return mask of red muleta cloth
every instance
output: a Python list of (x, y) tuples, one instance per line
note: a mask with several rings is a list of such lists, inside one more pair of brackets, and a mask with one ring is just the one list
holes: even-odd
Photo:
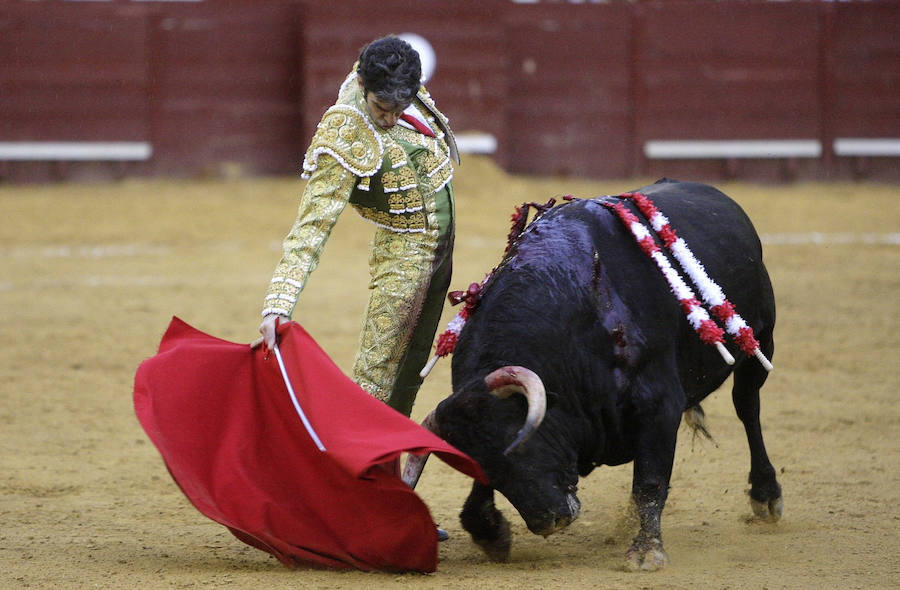
[(239, 540), (273, 555), (286, 566), (322, 566), (368, 570), (435, 572), (438, 563), (436, 528), (426, 505), (399, 477), (379, 466), (406, 453), (432, 452), (459, 471), (486, 483), (486, 477), (476, 462), (419, 425), (367, 394), (344, 374), (301, 326), (291, 321), (279, 327), (279, 346), (296, 398), (327, 451), (318, 451), (293, 405), (273, 353), (208, 336), (174, 317), (160, 343), (158, 354), (140, 364), (135, 377), (134, 401), (137, 417), (182, 491), (200, 512), (229, 529)]

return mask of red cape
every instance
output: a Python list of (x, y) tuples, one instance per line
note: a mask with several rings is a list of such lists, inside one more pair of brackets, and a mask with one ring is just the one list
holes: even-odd
[(327, 451), (319, 451), (304, 427), (288, 393), (273, 353), (208, 336), (174, 317), (160, 344), (158, 354), (140, 364), (135, 378), (134, 401), (138, 420), (160, 452), (171, 475), (194, 506), (207, 517), (226, 526), (239, 539), (276, 557), (287, 566), (310, 565), (377, 570), (434, 572), (437, 565), (436, 527), (425, 504), (400, 478), (377, 465), (399, 458), (402, 452), (432, 452), (457, 470), (485, 482), (485, 476), (476, 462), (419, 425), (374, 398), (345, 376), (303, 328), (292, 321), (279, 327), (280, 350), (298, 402)]

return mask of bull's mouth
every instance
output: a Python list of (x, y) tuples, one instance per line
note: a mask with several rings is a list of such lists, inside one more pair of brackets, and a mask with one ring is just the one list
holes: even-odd
[(525, 518), (526, 525), (532, 533), (546, 537), (565, 528), (577, 519), (580, 513), (580, 503), (575, 494), (570, 493), (565, 496), (565, 507), (557, 511), (549, 511), (536, 518)]

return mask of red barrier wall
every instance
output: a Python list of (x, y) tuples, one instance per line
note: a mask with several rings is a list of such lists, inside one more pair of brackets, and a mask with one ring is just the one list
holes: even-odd
[[(821, 113), (823, 97), (819, 94), (819, 39), (821, 31), (818, 15), (821, 5), (816, 3), (780, 2), (759, 4), (739, 3), (715, 3), (698, 8), (695, 4), (669, 3), (639, 10), (639, 53), (636, 64), (640, 79), (636, 134), (637, 147), (652, 139), (752, 140), (763, 139), (818, 139), (821, 134)], [(723, 161), (650, 161), (636, 152), (636, 170), (653, 175), (680, 175), (714, 175), (722, 169)], [(742, 160), (739, 164), (745, 174), (759, 175), (774, 167), (772, 162)], [(797, 159), (792, 164), (806, 166), (808, 177), (821, 172), (818, 160)]]
[(202, 5), (172, 4), (148, 17), (152, 45), (149, 49), (151, 138), (156, 152), (152, 168), (159, 173), (189, 173), (199, 165), (212, 171), (222, 163), (234, 163), (255, 174), (284, 173), (293, 167), (303, 140), (302, 79), (300, 73), (300, 30), (295, 8), (285, 3), (235, 3), (226, 9), (207, 3)]
[(631, 174), (633, 167), (631, 156), (634, 125), (632, 75), (631, 66), (632, 8), (624, 5), (536, 5), (515, 6), (506, 11), (504, 25), (506, 32), (510, 82), (506, 113), (509, 141), (503, 152), (504, 160), (511, 170), (520, 172), (570, 174), (619, 177)]
[(145, 139), (148, 135), (147, 106), (147, 20), (142, 12), (125, 5), (107, 6), (93, 5), (55, 4), (51, 6), (23, 4), (5, 4), (0, 9), (0, 137), (3, 141), (68, 139), (75, 140), (97, 140), (113, 137), (129, 140)]
[[(390, 33), (415, 32), (428, 38), (438, 54), (437, 71), (428, 86), (457, 132), (480, 130), (498, 138), (497, 160), (509, 170), (535, 174), (563, 173), (602, 177), (661, 175), (689, 177), (822, 178), (865, 176), (900, 181), (897, 157), (839, 156), (832, 150), (836, 138), (900, 138), (900, 3), (883, 0), (847, 2), (717, 2), (698, 0), (520, 4), (505, 0), (402, 0), (321, 2), (298, 0), (74, 3), (48, 0), (0, 3), (0, 144), (25, 141), (138, 141), (153, 146), (149, 160), (118, 163), (0, 161), (0, 180), (37, 180), (122, 175), (217, 174), (227, 170), (251, 174), (295, 174), (314, 127), (361, 48), (368, 40)], [(821, 156), (812, 158), (735, 158), (649, 159), (644, 149), (647, 140), (815, 140), (823, 146)]]

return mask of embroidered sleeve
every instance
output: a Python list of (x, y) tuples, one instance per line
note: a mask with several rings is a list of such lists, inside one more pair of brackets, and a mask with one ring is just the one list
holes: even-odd
[(293, 226), (283, 242), (283, 255), (275, 270), (265, 298), (263, 316), (274, 313), (290, 317), (300, 292), (304, 287), (309, 275), (318, 265), (321, 252), (337, 220), (347, 203), (357, 178), (332, 156), (324, 154), (319, 157), (317, 166), (312, 172), (301, 199), (297, 217)]

